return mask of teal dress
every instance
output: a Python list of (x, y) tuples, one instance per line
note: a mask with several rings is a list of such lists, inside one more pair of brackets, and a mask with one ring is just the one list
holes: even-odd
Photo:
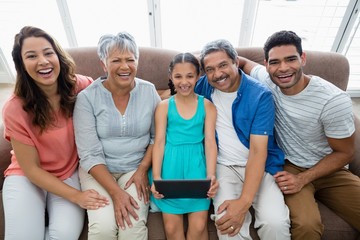
[[(204, 150), (204, 129), (205, 117), (204, 96), (198, 96), (198, 103), (195, 115), (190, 119), (185, 119), (178, 113), (174, 96), (169, 98), (167, 123), (166, 138), (164, 157), (162, 165), (162, 179), (206, 179), (206, 162)], [(210, 205), (210, 200), (206, 198), (200, 199), (195, 199), (184, 198), (176, 199), (155, 199), (151, 194), (151, 200), (162, 212), (172, 214), (182, 214), (201, 211), (208, 210)]]

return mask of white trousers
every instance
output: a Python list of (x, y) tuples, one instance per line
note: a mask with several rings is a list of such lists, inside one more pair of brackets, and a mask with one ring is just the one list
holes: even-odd
[[(28, 178), (24, 176), (17, 176), (13, 175), (5, 178), (3, 189), (3, 199), (5, 219), (5, 240), (15, 240), (24, 239), (31, 240), (58, 239), (77, 240), (83, 228), (85, 215), (85, 210), (73, 203), (65, 199), (51, 193), (47, 192), (30, 182)], [(79, 190), (80, 188), (77, 170), (72, 176), (63, 182)], [(45, 229), (45, 211), (47, 211), (49, 219), (49, 225)]]
[[(260, 239), (273, 240), (290, 240), (290, 228), (289, 211), (284, 201), (284, 198), (282, 193), (278, 187), (272, 175), (268, 173), (265, 173), (258, 191), (254, 199), (252, 207), (255, 209), (255, 224), (254, 226), (257, 230)], [(217, 179), (219, 182), (219, 188), (213, 202), (215, 212), (216, 214), (218, 208), (225, 200), (238, 199), (241, 193), (245, 176), (245, 167), (233, 166), (228, 166), (217, 164)], [(242, 239), (247, 240), (251, 240), (250, 231), (250, 226), (252, 218), (249, 211), (246, 216), (242, 227), (239, 233), (235, 237), (230, 237), (227, 235), (222, 235), (218, 230), (218, 236), (220, 240), (238, 240)], [(214, 218), (219, 219), (225, 213), (218, 215), (215, 214)]]
[[(81, 168), (79, 168), (79, 175), (82, 189), (94, 189), (104, 196), (108, 198), (110, 203), (108, 206), (94, 210), (88, 210), (89, 227), (88, 236), (88, 240), (129, 240), (127, 239), (136, 240), (147, 240), (148, 236), (147, 225), (146, 227), (149, 205), (138, 199), (135, 184), (131, 184), (129, 188), (125, 191), (128, 193), (136, 200), (140, 208), (135, 210), (140, 219), (137, 222), (130, 214), (130, 219), (134, 227), (130, 228), (127, 225), (125, 230), (120, 229), (115, 221), (114, 206), (109, 194), (91, 175), (87, 173)], [(116, 180), (119, 186), (123, 189), (126, 183), (135, 172), (135, 170), (124, 174), (113, 174), (114, 179)]]

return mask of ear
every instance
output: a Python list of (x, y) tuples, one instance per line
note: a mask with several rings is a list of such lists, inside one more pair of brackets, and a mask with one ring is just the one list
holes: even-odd
[(239, 57), (236, 57), (235, 61), (234, 61), (237, 67), (239, 67)]
[(303, 68), (306, 64), (306, 54), (304, 51), (301, 56), (300, 56)]
[(107, 73), (107, 68), (105, 63), (103, 63), (105, 62), (100, 60), (101, 67), (102, 67), (104, 72)]
[(267, 71), (268, 71), (268, 62), (265, 58), (264, 60), (264, 65)]

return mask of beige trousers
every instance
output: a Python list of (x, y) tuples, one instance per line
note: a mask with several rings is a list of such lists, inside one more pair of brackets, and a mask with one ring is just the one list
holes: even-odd
[[(290, 229), (289, 210), (285, 204), (283, 195), (277, 185), (272, 175), (268, 173), (264, 173), (263, 179), (253, 202), (252, 206), (255, 212), (255, 227), (261, 240), (290, 240)], [(238, 199), (242, 191), (245, 177), (245, 167), (233, 166), (225, 166), (217, 163), (217, 177), (219, 184), (219, 188), (213, 202), (215, 211), (216, 214), (218, 208), (225, 200)], [(251, 213), (248, 211), (239, 234), (233, 237), (229, 237), (228, 235), (221, 235), (220, 231), (218, 234), (219, 240), (251, 240), (250, 231), (250, 225), (252, 220)], [(223, 214), (219, 215), (214, 214), (214, 220), (218, 219), (223, 216)]]
[[(95, 210), (89, 210), (87, 211), (89, 223), (88, 238), (90, 240), (129, 240), (127, 239), (136, 240), (148, 240), (148, 232), (146, 224), (147, 220), (149, 205), (138, 199), (135, 185), (133, 184), (126, 190), (137, 202), (140, 208), (138, 210), (134, 209), (139, 217), (137, 222), (130, 214), (130, 218), (133, 224), (132, 228), (127, 227), (123, 231), (116, 223), (113, 203), (109, 194), (91, 175), (87, 173), (81, 168), (79, 168), (79, 176), (82, 190), (94, 189), (102, 195), (107, 197), (110, 201), (110, 204), (106, 207)], [(126, 183), (135, 172), (135, 170), (124, 174), (113, 174), (114, 178), (123, 190)]]
[[(320, 239), (324, 229), (324, 227), (322, 223), (317, 201), (321, 202), (359, 231), (360, 231), (360, 178), (346, 169), (342, 169), (331, 175), (318, 179), (307, 185), (298, 193), (289, 195), (285, 195), (285, 201), (290, 210), (292, 240), (301, 240), (305, 239), (310, 240), (315, 240)], [(286, 162), (284, 169), (290, 173), (297, 174), (307, 169), (298, 167), (287, 161)]]

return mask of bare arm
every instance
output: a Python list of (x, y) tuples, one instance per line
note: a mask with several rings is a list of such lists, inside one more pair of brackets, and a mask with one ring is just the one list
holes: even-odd
[[(246, 165), (245, 174), (245, 179), (242, 192), (239, 199), (233, 200), (227, 200), (220, 206), (218, 210), (218, 214), (226, 210), (225, 215), (219, 219), (216, 223), (220, 231), (224, 234), (229, 234), (229, 236), (235, 236), (239, 232), (241, 228), (247, 212), (251, 206), (254, 198), (258, 190), (262, 180), (264, 174), (265, 168), (265, 164), (267, 156), (267, 148), (268, 136), (254, 135), (250, 135), (250, 142), (249, 157)], [(235, 230), (230, 229), (231, 225)]]
[(167, 90), (158, 90), (159, 95), (161, 99), (162, 100), (163, 100), (167, 99), (171, 97), (171, 93), (170, 89), (165, 89)]
[(147, 148), (147, 149), (143, 158), (140, 164), (135, 172), (127, 182), (124, 188), (127, 189), (133, 183), (135, 184), (137, 192), (138, 198), (141, 201), (143, 197), (146, 204), (149, 202), (149, 186), (148, 175), (148, 171), (151, 165), (152, 156), (153, 144), (150, 144)]
[(249, 157), (246, 165), (244, 185), (243, 190), (240, 196), (239, 200), (244, 203), (248, 210), (252, 204), (254, 198), (258, 190), (265, 172), (265, 164), (267, 156), (267, 148), (268, 136), (256, 135), (250, 135), (250, 146)]
[(353, 160), (355, 152), (355, 133), (351, 137), (342, 139), (327, 138), (329, 144), (333, 151), (333, 152), (326, 156), (322, 159), (314, 166), (305, 171), (300, 173), (296, 175), (289, 173), (285, 171), (280, 172), (274, 175), (276, 181), (282, 191), (286, 194), (290, 194), (298, 192), (307, 184), (315, 180), (328, 175), (342, 168)]
[(16, 155), (17, 160), (21, 168), (24, 172), (27, 178), (34, 184), (40, 188), (59, 196), (79, 205), (81, 207), (87, 209), (94, 210), (98, 208), (109, 204), (108, 199), (107, 199), (94, 190), (89, 190), (83, 192), (72, 187), (66, 184), (58, 178), (47, 171), (41, 168), (38, 153), (35, 147), (21, 143), (15, 139), (11, 139), (11, 143), (13, 148)]
[(206, 115), (205, 122), (205, 148), (206, 164), (207, 176), (211, 181), (211, 186), (208, 192), (208, 197), (214, 198), (218, 188), (218, 183), (216, 180), (216, 173), (217, 151), (217, 147), (215, 137), (215, 128), (216, 124), (217, 112), (215, 106), (208, 100), (204, 98), (205, 104)]
[(330, 174), (342, 168), (353, 160), (355, 151), (355, 134), (348, 138), (342, 139), (327, 138), (330, 146), (333, 150), (333, 152), (325, 157), (317, 164), (313, 167), (303, 173), (299, 173), (305, 180), (306, 184), (314, 180), (319, 178)]
[[(161, 175), (162, 163), (164, 155), (165, 142), (167, 123), (168, 104), (168, 100), (167, 100), (160, 102), (157, 107), (155, 113), (155, 140), (152, 155), (152, 165), (153, 179), (161, 179)], [(154, 197), (158, 198), (162, 198), (164, 196), (163, 195), (156, 191), (154, 184), (152, 184), (151, 190), (154, 195)]]
[(253, 61), (243, 57), (239, 56), (238, 55), (237, 61), (238, 59), (238, 67), (242, 69), (246, 74), (250, 74), (251, 70), (256, 66), (259, 65), (259, 64)]

